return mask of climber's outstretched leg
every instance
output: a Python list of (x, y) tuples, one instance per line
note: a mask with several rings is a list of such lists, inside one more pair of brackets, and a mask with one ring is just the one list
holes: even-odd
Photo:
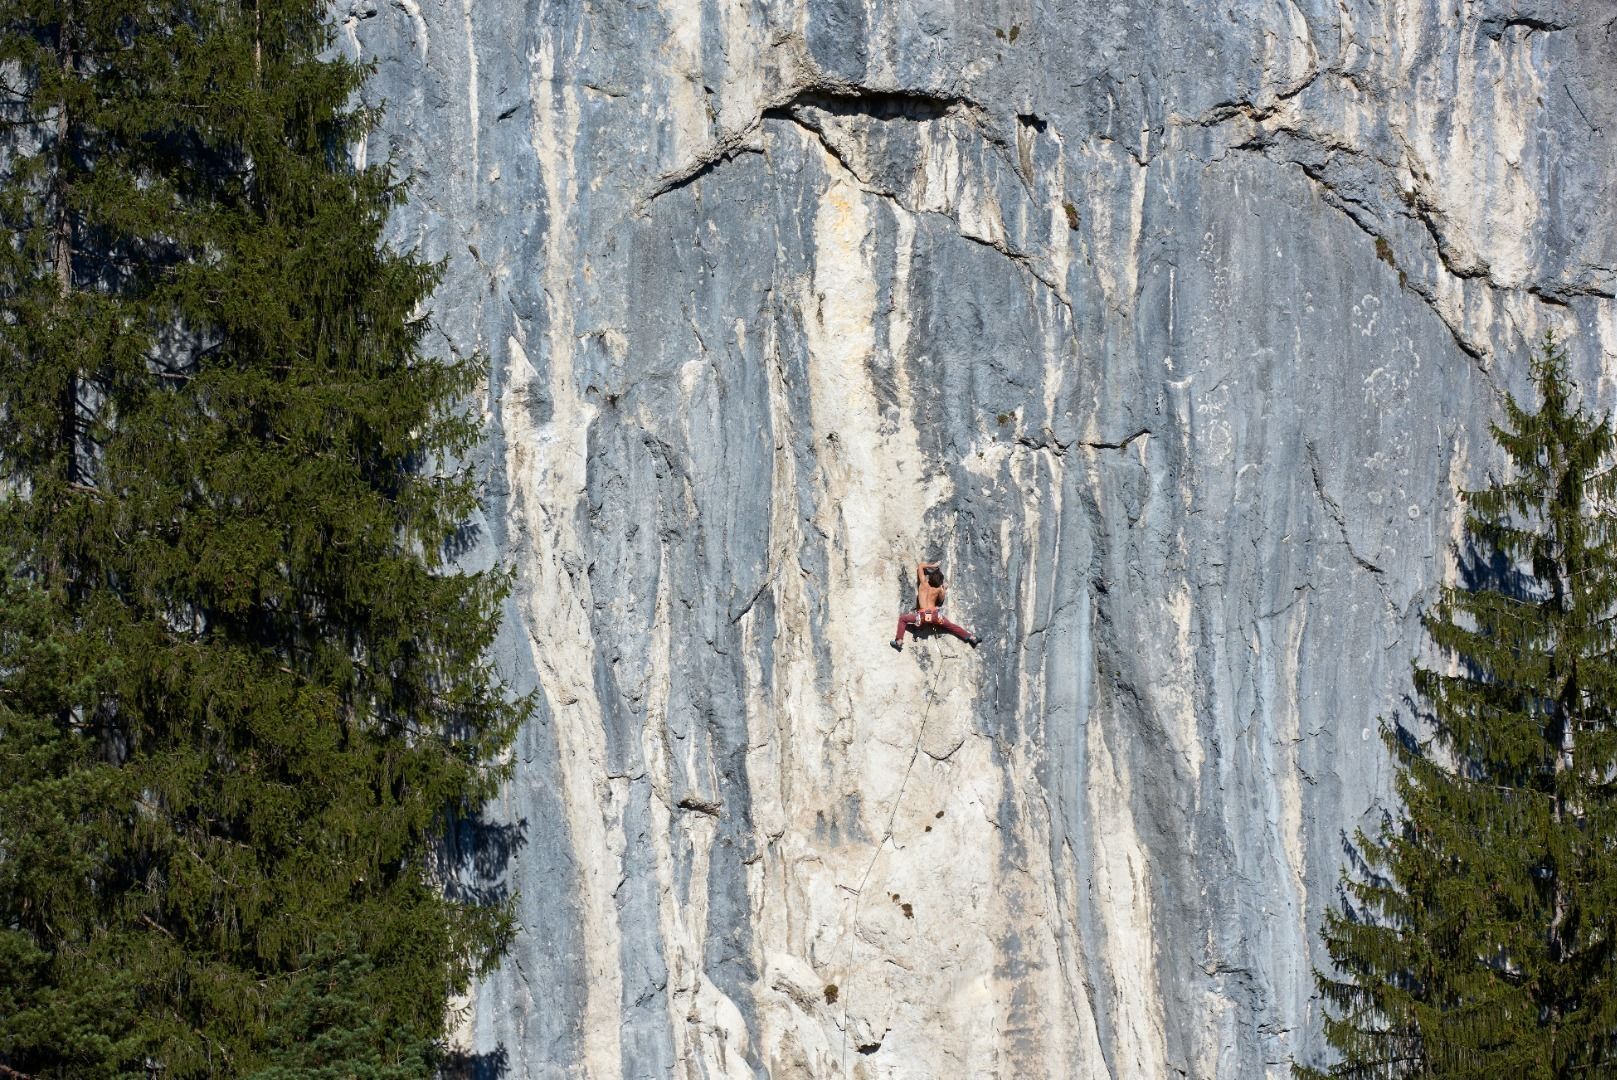
[(925, 625), (933, 625), (950, 633), (975, 648), (980, 643), (980, 639), (969, 630), (943, 617), (940, 611), (934, 611), (930, 613), (930, 618), (925, 620)]
[(945, 618), (938, 609), (923, 609), (903, 615), (898, 622), (897, 636), (890, 644), (895, 650), (902, 651), (904, 634), (907, 630), (911, 631), (924, 627), (935, 627), (946, 631), (966, 642), (975, 648), (980, 644), (980, 638), (965, 628)]
[(921, 613), (917, 611), (902, 615), (898, 622), (896, 636), (890, 644), (896, 651), (902, 651), (904, 637), (907, 630), (912, 630), (920, 623)]

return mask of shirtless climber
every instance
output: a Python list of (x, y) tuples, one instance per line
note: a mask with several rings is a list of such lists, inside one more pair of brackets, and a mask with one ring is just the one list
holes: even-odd
[(901, 616), (898, 625), (897, 636), (890, 644), (896, 651), (902, 651), (905, 631), (933, 627), (944, 630), (965, 641), (975, 649), (981, 641), (975, 634), (943, 617), (940, 610), (945, 601), (947, 590), (939, 563), (918, 563), (916, 572), (917, 610)]

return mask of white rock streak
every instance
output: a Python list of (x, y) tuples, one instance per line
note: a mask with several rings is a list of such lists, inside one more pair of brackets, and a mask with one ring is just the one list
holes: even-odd
[[(577, 180), (571, 169), (571, 148), (578, 134), (578, 107), (573, 84), (555, 80), (555, 44), (547, 39), (530, 61), (530, 91), (534, 104), (531, 144), (538, 161), (549, 217), (543, 275), (550, 304), (547, 340), (548, 370), (541, 375), (518, 336), (508, 339), (507, 382), (501, 417), (512, 449), (506, 462), (512, 493), (512, 525), (519, 536), (528, 584), (520, 594), (530, 632), (544, 637), (533, 641), (533, 656), (556, 729), (569, 832), (579, 868), (585, 951), (584, 1071), (593, 1080), (621, 1076), (619, 1022), (622, 981), (615, 890), (622, 874), (621, 790), (607, 780), (605, 740), (600, 707), (592, 681), (594, 645), (589, 618), (591, 599), (583, 546), (575, 527), (575, 508), (584, 496), (587, 431), (594, 407), (579, 396), (573, 376), (574, 325), (571, 298), (574, 248), (568, 214), (576, 199)], [(549, 393), (551, 421), (537, 426), (531, 421), (534, 393)]]

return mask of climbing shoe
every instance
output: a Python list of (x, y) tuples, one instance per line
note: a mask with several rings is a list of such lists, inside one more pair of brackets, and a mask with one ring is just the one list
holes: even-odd
[(903, 642), (899, 639), (895, 639), (890, 642), (890, 645), (895, 651), (902, 652), (903, 648)]
[(972, 635), (967, 638), (966, 641), (972, 648), (976, 649), (981, 643), (981, 638), (973, 633)]

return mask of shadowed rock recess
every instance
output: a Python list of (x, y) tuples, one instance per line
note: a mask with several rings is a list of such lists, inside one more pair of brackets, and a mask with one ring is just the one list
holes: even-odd
[[(1230, 4), (1081, 0), (341, 0), (339, 47), (380, 66), (368, 92), (389, 108), (368, 155), (391, 154), (418, 178), (393, 239), (446, 261), (434, 347), (488, 358), (486, 502), (470, 564), (516, 567), (500, 658), (515, 686), (541, 691), (490, 850), (476, 851), (467, 887), (520, 893), (520, 937), (466, 1005), (464, 1073), (479, 1077), (1278, 1077), (1325, 1054), (1310, 973), (1352, 831), (1386, 809), (1390, 776), (1376, 717), (1404, 714), (1421, 609), (1452, 569), (1458, 491), (1497, 464), (1486, 433), (1503, 391), (1524, 389), (1526, 344), (1551, 327), (1565, 334), (1585, 393), (1609, 406), (1617, 367), (1617, 22), (1607, 0), (1273, 0)], [(987, 638), (978, 652), (945, 637), (887, 649), (920, 553), (945, 562), (955, 615)]]

